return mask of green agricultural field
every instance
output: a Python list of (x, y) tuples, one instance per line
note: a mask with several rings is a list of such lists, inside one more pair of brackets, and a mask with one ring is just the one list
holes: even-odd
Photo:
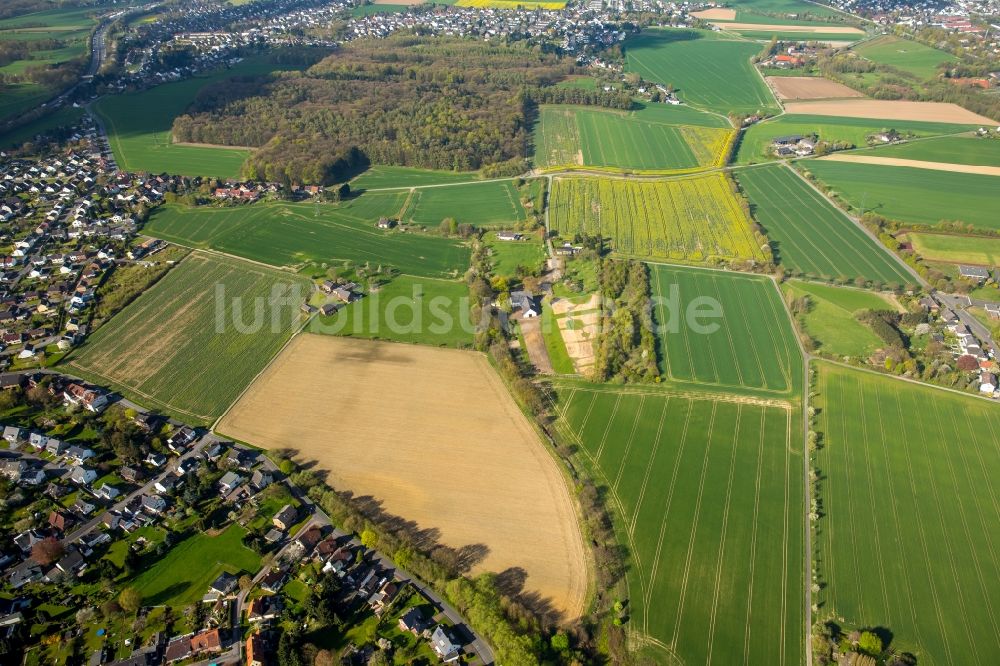
[[(974, 126), (912, 121), (899, 121), (796, 114), (786, 114), (752, 126), (743, 133), (736, 157), (736, 163), (749, 164), (773, 159), (768, 148), (775, 137), (796, 134), (817, 134), (821, 140), (833, 142), (847, 142), (862, 148), (867, 145), (866, 136), (890, 129), (911, 133), (918, 137), (924, 137), (970, 131)], [(883, 155), (881, 147), (877, 154)]]
[(300, 326), (304, 318), (299, 309), (309, 294), (309, 284), (303, 278), (248, 262), (195, 252), (88, 338), (87, 343), (68, 358), (70, 371), (103, 385), (109, 385), (137, 402), (189, 422), (209, 423), (222, 414)]
[(876, 213), (890, 219), (919, 224), (933, 225), (943, 221), (958, 221), (976, 228), (1000, 230), (1000, 177), (914, 168), (816, 160), (808, 162), (808, 170), (857, 210)]
[(52, 96), (52, 91), (40, 85), (32, 83), (0, 84), (0, 119), (20, 115), (36, 108)]
[(628, 70), (637, 73), (647, 80), (675, 86), (681, 100), (693, 106), (724, 114), (731, 112), (750, 113), (760, 110), (777, 111), (777, 105), (771, 93), (748, 59), (760, 52), (760, 46), (745, 40), (724, 37), (707, 31), (673, 29), (653, 30), (645, 31), (625, 43)]
[(232, 68), (220, 70), (208, 75), (162, 85), (141, 92), (103, 97), (92, 106), (103, 121), (110, 138), (110, 143), (119, 167), (131, 171), (165, 172), (191, 176), (207, 176), (223, 178), (238, 178), (243, 163), (249, 154), (247, 149), (185, 145), (173, 143), (171, 132), (173, 120), (184, 112), (204, 86), (235, 76), (261, 75), (283, 68), (262, 58), (250, 58)]
[(232, 525), (217, 536), (198, 533), (183, 540), (136, 577), (132, 584), (142, 594), (144, 606), (165, 605), (179, 607), (199, 602), (215, 579), (223, 572), (238, 575), (242, 573), (255, 574), (261, 567), (261, 557), (241, 543), (246, 531), (237, 525)]
[(51, 114), (5, 133), (0, 134), (0, 147), (17, 146), (31, 139), (37, 135), (45, 133), (56, 128), (75, 125), (83, 115), (84, 110), (67, 106)]
[(575, 374), (576, 370), (569, 354), (556, 317), (547, 301), (542, 309), (540, 327), (543, 340), (549, 360), (555, 373), (562, 374)]
[(681, 394), (653, 386), (626, 388), (557, 379), (559, 431), (580, 449), (615, 510), (618, 539), (627, 546), (628, 621), (626, 630), (649, 664), (801, 664), (804, 660), (804, 550), (801, 412), (786, 403), (690, 392)]
[(801, 385), (801, 356), (794, 332), (777, 290), (768, 278), (731, 273), (674, 267), (653, 264), (650, 275), (662, 373), (670, 380), (695, 383), (702, 386), (744, 388), (776, 394), (787, 394), (798, 390)]
[(371, 166), (371, 167), (349, 182), (353, 190), (364, 190), (394, 188), (406, 188), (419, 186), (461, 183), (478, 180), (480, 176), (478, 172), (461, 172), (445, 171), (393, 166)]
[(351, 304), (329, 317), (319, 316), (310, 323), (308, 331), (318, 333), (452, 347), (471, 347), (475, 331), (470, 318), (470, 297), (468, 287), (462, 282), (400, 276), (380, 288), (379, 291)]
[(727, 118), (712, 112), (702, 111), (687, 105), (658, 104), (639, 100), (633, 100), (633, 109), (628, 112), (628, 117), (647, 122), (673, 125), (728, 129), (732, 128)]
[(891, 255), (799, 176), (782, 164), (741, 170), (736, 178), (751, 201), (753, 214), (770, 239), (777, 263), (792, 272), (827, 279), (858, 279), (877, 283), (906, 285), (916, 280)]
[(483, 240), (490, 249), (494, 275), (511, 278), (516, 276), (518, 267), (523, 267), (530, 270), (540, 270), (545, 260), (545, 250), (543, 245), (537, 237), (522, 241), (503, 241), (497, 240), (494, 234), (487, 233)]
[(891, 647), (916, 654), (920, 664), (988, 664), (1000, 653), (1000, 633), (995, 605), (1000, 591), (997, 554), (1000, 550), (1000, 506), (995, 479), (1000, 472), (1000, 410), (996, 404), (901, 380), (824, 363), (817, 363), (819, 424), (823, 444), (816, 455), (821, 516), (815, 527), (816, 558), (822, 590), (814, 598), (820, 605), (820, 617), (842, 617), (852, 626), (885, 627), (894, 637)]
[(731, 184), (722, 174), (715, 173), (702, 176), (666, 181), (645, 181), (572, 177), (555, 179), (550, 199), (550, 229), (571, 240), (577, 234), (601, 235), (611, 241), (612, 249), (623, 255), (691, 262), (712, 262), (731, 259), (766, 259), (751, 227), (749, 218), (731, 189)]
[(799, 281), (787, 281), (780, 286), (787, 299), (794, 299), (808, 296), (811, 306), (809, 311), (800, 317), (800, 324), (806, 333), (815, 341), (820, 352), (840, 356), (866, 356), (884, 344), (870, 329), (855, 318), (856, 311), (871, 309), (893, 309), (892, 305), (882, 297), (873, 293), (853, 289)]
[(732, 130), (709, 128), (698, 126), (684, 126), (639, 120), (633, 112), (599, 110), (568, 106), (543, 106), (534, 133), (535, 159), (538, 166), (545, 168), (572, 166), (605, 167), (620, 169), (655, 170), (694, 169), (699, 167), (720, 166), (727, 146), (733, 134)]
[(782, 41), (801, 42), (810, 42), (815, 41), (819, 42), (850, 43), (865, 37), (861, 34), (830, 33), (775, 30), (738, 30), (738, 34), (745, 38), (754, 40), (767, 41), (775, 37)]
[(470, 249), (456, 242), (428, 234), (381, 230), (374, 227), (379, 217), (395, 217), (406, 200), (407, 192), (370, 193), (338, 204), (267, 202), (228, 208), (167, 206), (157, 209), (144, 229), (147, 234), (191, 247), (213, 249), (277, 266), (297, 266), (309, 262), (351, 261), (359, 264), (390, 265), (405, 273), (423, 276), (454, 276), (462, 273), (469, 265)]
[[(737, 9), (737, 17), (741, 22), (744, 16), (756, 12), (764, 12), (774, 14), (784, 14), (809, 15), (818, 17), (831, 16), (844, 16), (844, 14), (830, 7), (800, 0), (733, 0), (727, 4)], [(779, 22), (784, 22), (788, 19), (782, 18)]]
[(928, 261), (995, 266), (1000, 265), (1000, 239), (991, 237), (922, 233), (906, 233), (906, 239), (911, 242), (915, 252)]
[(876, 156), (978, 166), (1000, 166), (1000, 140), (963, 136), (943, 137), (891, 145), (865, 152), (859, 154)]
[(401, 219), (405, 221), (436, 228), (445, 218), (453, 218), (459, 223), (469, 223), (479, 227), (499, 226), (508, 227), (526, 219), (527, 215), (520, 201), (520, 195), (513, 180), (504, 180), (418, 189), (413, 190)]
[(958, 62), (958, 58), (948, 53), (914, 41), (894, 36), (885, 35), (856, 46), (853, 50), (859, 55), (874, 62), (891, 66), (908, 73), (920, 79), (928, 79), (936, 76), (938, 64)]

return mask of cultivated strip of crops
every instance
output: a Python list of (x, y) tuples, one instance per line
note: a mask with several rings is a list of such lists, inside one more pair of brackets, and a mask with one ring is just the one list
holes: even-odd
[(614, 250), (625, 255), (699, 262), (723, 259), (766, 259), (751, 226), (751, 221), (733, 190), (731, 182), (721, 173), (681, 180), (645, 182), (594, 178), (560, 178), (555, 180), (550, 200), (550, 226), (564, 237), (572, 237), (576, 234), (602, 235), (611, 239)]
[(615, 526), (620, 539), (628, 547), (629, 639), (644, 647), (651, 662), (670, 664), (739, 664), (798, 665), (804, 661), (802, 474), (800, 412), (792, 406), (744, 398), (667, 391), (652, 387), (621, 388), (568, 382), (557, 386), (561, 432), (579, 446), (620, 517)]
[(207, 423), (222, 414), (283, 345), (303, 320), (299, 308), (310, 292), (307, 279), (242, 261), (195, 252), (89, 338), (88, 343), (70, 358), (72, 371), (101, 384), (113, 386), (138, 402), (190, 421)]
[(1000, 495), (996, 482), (1000, 469), (1000, 407), (983, 400), (826, 363), (818, 363), (817, 399), (822, 445), (816, 454), (821, 514), (816, 526), (816, 558), (822, 590), (813, 599), (821, 604), (820, 618), (842, 617), (853, 626), (881, 626), (893, 633), (893, 648), (916, 653), (921, 664), (993, 664), (1000, 653)]
[(807, 183), (784, 165), (740, 170), (737, 180), (753, 205), (754, 214), (771, 241), (776, 261), (794, 273), (828, 279), (857, 280), (885, 285), (905, 285), (915, 281), (901, 264)]

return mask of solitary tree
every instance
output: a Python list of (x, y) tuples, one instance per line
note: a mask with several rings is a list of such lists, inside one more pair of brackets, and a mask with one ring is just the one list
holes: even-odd
[(32, 559), (40, 565), (45, 566), (51, 565), (62, 557), (64, 553), (64, 548), (62, 544), (53, 537), (49, 537), (36, 543), (32, 548)]
[(135, 613), (142, 606), (142, 595), (133, 587), (127, 587), (120, 593), (118, 600), (122, 608), (129, 613)]

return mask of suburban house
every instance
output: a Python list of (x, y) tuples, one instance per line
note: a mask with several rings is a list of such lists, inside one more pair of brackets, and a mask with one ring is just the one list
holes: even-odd
[(443, 626), (436, 627), (431, 636), (430, 642), (432, 648), (442, 661), (446, 663), (457, 661), (460, 657), (460, 646), (455, 644), (450, 636)]
[(496, 234), (498, 240), (505, 241), (520, 241), (525, 237), (521, 234), (516, 232), (505, 231), (501, 231)]
[(238, 578), (236, 576), (223, 572), (213, 582), (210, 587), (210, 592), (214, 592), (221, 596), (229, 595), (237, 586), (238, 582)]
[(97, 473), (94, 469), (85, 468), (81, 466), (77, 466), (72, 469), (70, 476), (71, 481), (79, 485), (88, 485), (97, 479)]
[(48, 521), (49, 525), (60, 532), (64, 532), (74, 524), (73, 518), (60, 511), (53, 511), (49, 513)]
[(121, 468), (119, 474), (123, 480), (129, 483), (137, 483), (141, 481), (145, 478), (145, 475), (141, 469), (127, 466)]
[(3, 433), (3, 438), (10, 444), (15, 444), (21, 440), (23, 432), (21, 428), (14, 426), (5, 426)]
[(107, 407), (108, 403), (107, 395), (94, 389), (87, 388), (80, 384), (76, 383), (69, 383), (64, 389), (63, 396), (65, 404), (80, 406), (93, 413), (99, 413)]
[(980, 392), (988, 394), (994, 393), (998, 388), (996, 375), (988, 372), (983, 372), (980, 376)]
[(262, 490), (274, 482), (273, 475), (269, 470), (259, 469), (253, 472), (250, 482), (253, 487), (257, 490)]
[(286, 531), (295, 524), (298, 516), (297, 510), (292, 505), (286, 505), (281, 508), (273, 518), (272, 521), (275, 527), (281, 530)]
[(45, 451), (50, 454), (56, 456), (62, 455), (68, 447), (66, 443), (60, 440), (52, 438), (48, 440), (45, 446)]
[(19, 482), (22, 476), (27, 471), (27, 464), (24, 460), (18, 459), (13, 460), (6, 460), (0, 461), (0, 475), (14, 482)]
[(173, 452), (178, 455), (186, 451), (187, 447), (196, 440), (196, 433), (191, 427), (184, 426), (171, 435), (167, 442), (168, 448)]
[(978, 266), (960, 265), (959, 268), (959, 274), (962, 277), (980, 282), (983, 282), (990, 278), (990, 274), (987, 268)]
[(243, 483), (244, 479), (238, 474), (232, 471), (227, 471), (218, 482), (221, 494), (229, 494)]
[(397, 620), (400, 631), (409, 632), (416, 636), (421, 635), (428, 627), (427, 623), (422, 612), (418, 606), (413, 606)]
[(263, 641), (259, 633), (253, 633), (247, 639), (245, 648), (246, 656), (246, 662), (247, 666), (266, 666), (267, 662), (264, 657), (265, 651)]
[(381, 217), (376, 224), (377, 228), (382, 229), (389, 229), (393, 228), (396, 224), (396, 220), (385, 217)]
[(141, 499), (141, 506), (143, 510), (158, 515), (167, 509), (167, 503), (165, 499), (158, 495), (144, 495)]
[(156, 453), (150, 452), (144, 462), (154, 468), (159, 468), (166, 464), (167, 460), (166, 456)]
[(541, 313), (541, 308), (536, 297), (525, 291), (515, 291), (510, 294), (511, 304), (513, 308), (521, 312), (522, 318), (531, 318), (538, 317)]

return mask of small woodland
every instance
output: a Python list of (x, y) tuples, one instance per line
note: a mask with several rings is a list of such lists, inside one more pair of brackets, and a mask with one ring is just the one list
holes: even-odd
[[(188, 112), (174, 120), (173, 131), (176, 141), (259, 147), (244, 166), (246, 178), (282, 182), (332, 183), (346, 178), (371, 163), (451, 170), (475, 170), (489, 167), (488, 175), (506, 175), (522, 172), (529, 145), (532, 108), (539, 93), (574, 71), (574, 62), (522, 43), (502, 44), (456, 38), (401, 35), (386, 39), (353, 41), (304, 71), (230, 79), (203, 89)], [(591, 94), (584, 102), (615, 106), (621, 101), (593, 99)]]

